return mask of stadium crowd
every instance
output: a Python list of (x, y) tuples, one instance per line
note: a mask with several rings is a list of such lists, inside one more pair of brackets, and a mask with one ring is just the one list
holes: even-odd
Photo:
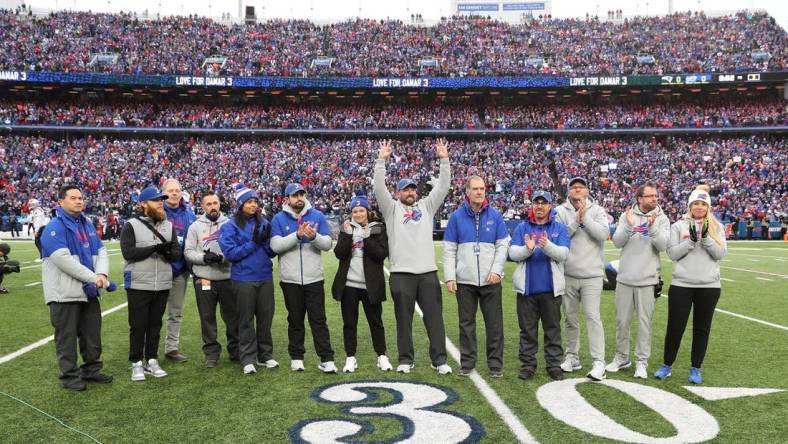
[[(274, 214), (282, 202), (282, 190), (287, 183), (300, 182), (309, 192), (314, 206), (327, 214), (344, 214), (346, 204), (357, 189), (372, 194), (372, 169), (379, 141), (365, 138), (338, 140), (303, 138), (281, 138), (252, 141), (208, 141), (196, 138), (181, 142), (87, 138), (64, 141), (25, 136), (7, 136), (0, 139), (0, 212), (20, 214), (23, 204), (36, 197), (45, 208), (55, 206), (57, 188), (64, 183), (79, 183), (86, 196), (88, 213), (106, 215), (118, 210), (123, 215), (130, 214), (135, 194), (147, 184), (160, 185), (165, 178), (176, 177), (195, 203), (204, 189), (216, 189), (229, 200), (232, 184), (241, 181), (257, 189), (268, 214)], [(542, 188), (563, 196), (569, 178), (581, 175), (589, 177), (592, 196), (615, 218), (630, 205), (633, 189), (647, 177), (660, 184), (661, 205), (674, 221), (684, 210), (687, 190), (700, 181), (709, 184), (715, 197), (715, 210), (723, 221), (736, 217), (784, 217), (788, 208), (788, 187), (785, 180), (788, 163), (788, 145), (784, 137), (731, 137), (707, 136), (702, 138), (567, 139), (536, 138), (485, 140), (452, 140), (453, 187), (439, 215), (444, 218), (462, 202), (465, 177), (479, 173), (489, 185), (488, 199), (508, 219), (520, 217), (528, 210), (532, 193)], [(432, 139), (394, 141), (394, 162), (389, 167), (391, 177), (412, 177), (424, 187), (437, 173)]]
[[(129, 74), (221, 74), (235, 76), (402, 76), (425, 75), (448, 76), (512, 76), (536, 74), (563, 75), (646, 74), (701, 72), (785, 70), (788, 64), (785, 33), (770, 15), (741, 13), (719, 17), (688, 13), (607, 21), (590, 17), (586, 19), (537, 19), (516, 25), (483, 18), (448, 18), (431, 27), (411, 25), (402, 22), (359, 19), (322, 26), (303, 20), (275, 20), (249, 25), (224, 25), (207, 18), (192, 16), (166, 17), (152, 21), (129, 13), (111, 14), (58, 12), (41, 18), (8, 9), (0, 12), (0, 70), (34, 70), (76, 72), (109, 72)], [(116, 62), (93, 60), (98, 54), (118, 55)], [(211, 56), (227, 58), (222, 67), (204, 61)], [(330, 64), (312, 64), (317, 57), (334, 58)]]
[(0, 124), (115, 127), (129, 127), (254, 129), (258, 128), (371, 129), (405, 128), (454, 129), (502, 129), (525, 128), (552, 129), (661, 128), (693, 128), (788, 125), (788, 108), (785, 101), (769, 99), (698, 103), (684, 102), (665, 104), (630, 105), (479, 105), (408, 105), (398, 104), (376, 105), (228, 105), (140, 103), (20, 102), (0, 101)]

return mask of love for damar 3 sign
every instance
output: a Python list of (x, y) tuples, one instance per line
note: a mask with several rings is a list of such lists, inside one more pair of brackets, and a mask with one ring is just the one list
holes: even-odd
[[(390, 381), (358, 381), (329, 385), (315, 390), (311, 396), (315, 401), (338, 404), (344, 416), (301, 421), (290, 429), (291, 440), (296, 443), (342, 443), (368, 441), (375, 432), (375, 427), (367, 418), (382, 417), (393, 418), (401, 422), (401, 434), (387, 440), (374, 442), (399, 443), (473, 443), (483, 438), (486, 432), (477, 419), (444, 409), (459, 399), (456, 393), (448, 388), (430, 384)], [(676, 429), (675, 435), (667, 437), (652, 437), (633, 430), (617, 422), (589, 403), (577, 390), (578, 384), (589, 383), (588, 379), (578, 378), (549, 383), (539, 388), (536, 394), (539, 404), (558, 420), (589, 434), (624, 442), (639, 443), (694, 443), (707, 441), (716, 437), (720, 429), (717, 420), (703, 408), (676, 394), (654, 387), (618, 380), (595, 382), (621, 391), (659, 414)], [(699, 387), (684, 387), (695, 395), (710, 401), (768, 394), (783, 391), (778, 389)], [(382, 403), (377, 399), (380, 392), (388, 392), (394, 400)]]

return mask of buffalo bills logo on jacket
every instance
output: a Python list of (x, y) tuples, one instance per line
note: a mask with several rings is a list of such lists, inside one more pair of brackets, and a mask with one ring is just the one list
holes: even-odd
[(648, 237), (649, 235), (649, 227), (648, 223), (643, 222), (645, 223), (635, 226), (632, 228), (633, 232), (632, 236), (639, 237)]
[(362, 239), (354, 242), (353, 241), (352, 248), (355, 250), (363, 250), (364, 246), (364, 240)]
[(403, 216), (404, 220), (403, 219), (403, 224), (414, 223), (419, 223), (422, 217), (422, 212), (418, 208), (414, 208), (409, 212), (405, 212)]

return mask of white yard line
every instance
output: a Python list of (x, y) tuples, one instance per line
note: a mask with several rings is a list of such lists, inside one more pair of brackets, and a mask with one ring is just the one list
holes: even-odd
[[(54, 340), (54, 335), (52, 335), (26, 346), (16, 351), (4, 356), (0, 357), (0, 364), (2, 364), (12, 360), (26, 353), (41, 347)], [(126, 301), (101, 313), (102, 317), (106, 316), (114, 312), (124, 308), (128, 305)]]
[(722, 277), (720, 278), (722, 281), (735, 282), (735, 280), (727, 278), (722, 278)]
[[(482, 395), (515, 436), (520, 443), (536, 443), (538, 442), (495, 391), (477, 371), (473, 371), (470, 375), (471, 380)], [(448, 354), (459, 364), (460, 362), (460, 352), (447, 336), (446, 339), (446, 345)], [(418, 314), (423, 317), (423, 313), (417, 303), (415, 309)], [(384, 267), (385, 274), (390, 277), (390, 272), (388, 268)]]
[(29, 287), (41, 284), (41, 282), (39, 281), (37, 282), (32, 282), (24, 285), (25, 287)]
[(760, 277), (755, 277), (755, 279), (766, 281), (768, 281), (772, 282), (774, 280), (772, 279)]
[(728, 315), (758, 323), (780, 329), (788, 331), (788, 327), (781, 325), (772, 323), (758, 319), (742, 315), (732, 312), (717, 308), (715, 311), (723, 313)]

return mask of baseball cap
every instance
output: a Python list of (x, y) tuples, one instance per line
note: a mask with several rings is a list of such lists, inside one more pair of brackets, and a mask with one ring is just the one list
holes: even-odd
[(155, 187), (146, 187), (140, 194), (138, 200), (139, 202), (148, 201), (165, 200), (168, 196), (161, 192)]
[(405, 178), (400, 180), (397, 184), (396, 191), (399, 192), (409, 187), (417, 187), (417, 186), (416, 182), (409, 178)]
[(531, 201), (535, 201), (536, 199), (541, 198), (545, 200), (549, 203), (552, 203), (553, 201), (552, 195), (548, 192), (539, 190), (541, 191), (536, 191), (533, 195)]
[(291, 196), (299, 192), (306, 192), (306, 191), (302, 185), (298, 183), (291, 183), (286, 186), (284, 195), (285, 194), (287, 196)]

